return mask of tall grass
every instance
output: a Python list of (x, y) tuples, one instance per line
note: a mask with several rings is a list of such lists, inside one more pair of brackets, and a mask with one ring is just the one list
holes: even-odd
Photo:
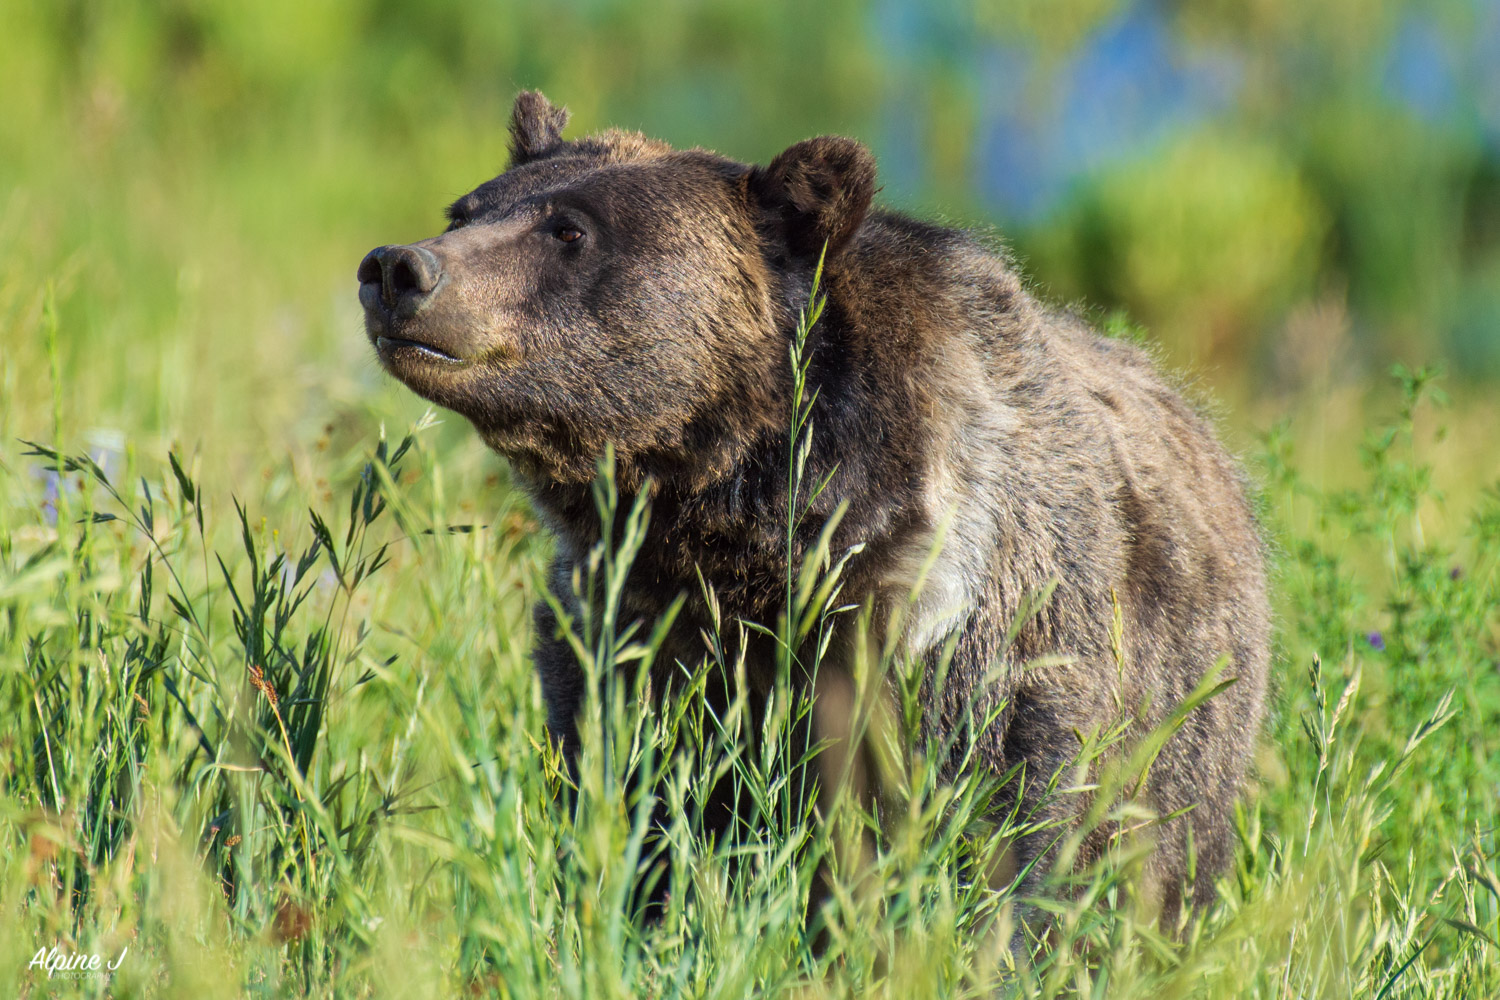
[[(911, 735), (923, 709), (909, 668), (873, 642), (848, 677), (859, 712), (848, 736), (880, 745), (883, 812), (825, 773), (826, 797), (803, 794), (797, 776), (816, 765), (792, 671), (817, 675), (831, 629), (856, 627), (859, 610), (841, 606), (831, 531), (787, 575), (787, 609), (778, 623), (715, 622), (703, 662), (678, 664), (681, 689), (653, 712), (646, 680), (666, 623), (621, 620), (620, 601), (650, 508), (617, 494), (607, 460), (594, 492), (604, 537), (557, 606), (562, 632), (591, 678), (579, 762), (570, 768), (550, 745), (527, 650), (548, 544), (516, 495), (493, 483), (488, 517), (466, 509), (485, 488), (423, 420), (395, 445), (381, 435), (365, 453), (318, 452), (313, 489), (276, 471), (235, 484), (231, 502), (182, 455), (37, 443), (0, 450), (0, 703), (0, 993), (22, 996), (992, 996), (1474, 997), (1500, 992), (1500, 888), (1495, 869), (1500, 703), (1495, 611), (1500, 595), (1500, 495), (1487, 495), (1462, 539), (1432, 538), (1422, 516), (1435, 499), (1416, 421), (1434, 391), (1432, 373), (1401, 371), (1396, 421), (1369, 434), (1362, 487), (1330, 493), (1309, 485), (1279, 428), (1264, 441), (1265, 517), (1279, 534), (1282, 605), (1276, 706), (1238, 822), (1240, 848), (1215, 906), (1170, 929), (1150, 924), (1133, 902), (1137, 855), (1122, 848), (1043, 899), (1021, 899), (996, 858), (1030, 818), (996, 813), (997, 778), (978, 771), (950, 784)], [(782, 650), (778, 684), (763, 715), (704, 698), (712, 676), (741, 675), (740, 632), (760, 629)], [(806, 516), (822, 484), (803, 481), (815, 399), (802, 351), (821, 307), (814, 296), (792, 351), (799, 384), (787, 459), (795, 518)], [(751, 808), (744, 823), (718, 837), (706, 822), (708, 789), (722, 777)], [(108, 976), (33, 968), (51, 950), (123, 959)], [(1082, 765), (1121, 734), (1096, 734), (1079, 748)], [(1101, 793), (1093, 821), (1123, 806)], [(663, 901), (646, 915), (642, 889)]]

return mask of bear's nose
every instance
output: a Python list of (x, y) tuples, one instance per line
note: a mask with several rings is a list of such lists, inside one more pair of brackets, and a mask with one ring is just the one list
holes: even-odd
[[(360, 264), (357, 273), (363, 291), (367, 286), (379, 285), (378, 296), (387, 308), (401, 315), (410, 315), (418, 309), (436, 287), (443, 274), (442, 265), (432, 253), (424, 248), (413, 246), (383, 246), (371, 251)], [(367, 300), (367, 293), (361, 295), (362, 300)]]

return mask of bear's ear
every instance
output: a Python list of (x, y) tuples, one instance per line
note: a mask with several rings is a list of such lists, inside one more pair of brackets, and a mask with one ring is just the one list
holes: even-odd
[(875, 191), (876, 167), (874, 157), (866, 147), (850, 138), (824, 136), (799, 142), (778, 155), (768, 166), (753, 168), (749, 177), (749, 188), (769, 215), (783, 224), (789, 247), (797, 255), (816, 257), (827, 243), (829, 258), (835, 255), (851, 238), (863, 220)]
[(511, 166), (516, 166), (550, 153), (562, 144), (562, 131), (569, 119), (566, 109), (553, 106), (540, 91), (523, 91), (516, 97), (509, 126)]

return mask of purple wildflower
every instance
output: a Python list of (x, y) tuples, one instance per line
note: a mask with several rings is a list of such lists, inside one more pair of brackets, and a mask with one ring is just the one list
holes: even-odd
[(1385, 644), (1382, 633), (1378, 631), (1372, 631), (1367, 634), (1366, 638), (1370, 646), (1377, 651), (1385, 651)]

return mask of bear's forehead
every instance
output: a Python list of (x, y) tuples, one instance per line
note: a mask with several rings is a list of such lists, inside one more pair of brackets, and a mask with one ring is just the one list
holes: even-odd
[(598, 161), (577, 157), (568, 157), (535, 161), (509, 170), (485, 182), (455, 202), (453, 208), (463, 214), (473, 214), (501, 209), (530, 198), (574, 185), (598, 170), (601, 165)]
[(695, 195), (718, 202), (727, 188), (749, 170), (748, 166), (702, 150), (678, 151), (649, 139), (650, 148), (620, 147), (590, 138), (564, 145), (558, 154), (525, 163), (496, 176), (455, 201), (448, 211), (451, 218), (465, 218), (502, 212), (526, 201), (573, 192), (604, 203), (644, 203), (659, 211), (690, 207)]

